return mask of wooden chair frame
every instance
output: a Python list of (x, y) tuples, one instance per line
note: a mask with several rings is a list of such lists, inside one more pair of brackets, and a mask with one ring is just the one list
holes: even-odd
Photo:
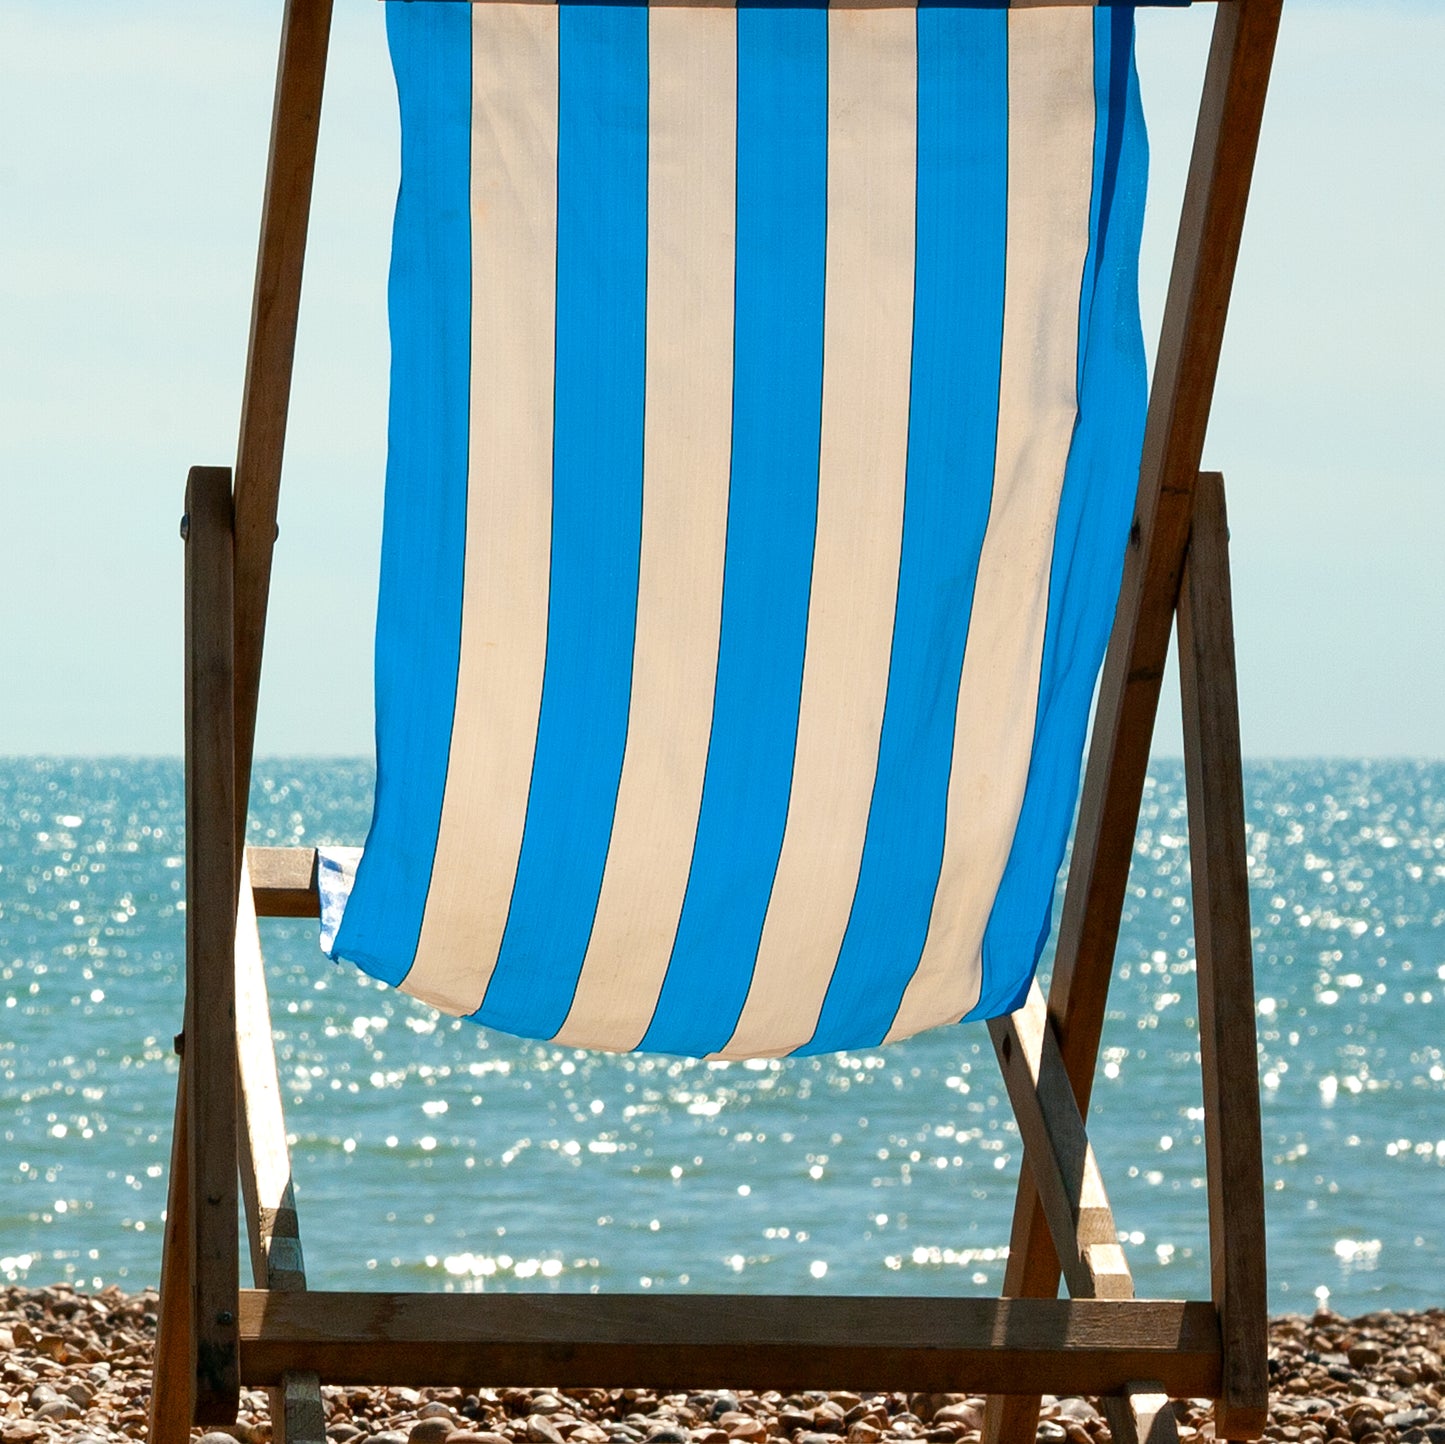
[[(1035, 987), (1022, 1010), (989, 1026), (1025, 1147), (1002, 1298), (770, 1298), (767, 1307), (725, 1296), (453, 1295), (307, 1292), (254, 915), (316, 914), (314, 852), (243, 848), (263, 641), (331, 0), (286, 0), (236, 467), (192, 469), (186, 500), (186, 1005), (168, 1200), (151, 1423), (154, 1444), (186, 1441), (192, 1424), (233, 1421), (241, 1384), (271, 1388), (277, 1444), (324, 1440), (320, 1382), (688, 1387), (754, 1382), (769, 1386), (980, 1390), (989, 1394), (984, 1444), (1029, 1444), (1043, 1390), (1102, 1394), (1118, 1444), (1177, 1439), (1170, 1397), (1213, 1397), (1219, 1438), (1248, 1439), (1263, 1431), (1267, 1404), (1264, 1210), (1251, 943), (1223, 479), (1200, 462), (1282, 0), (1219, 0), (1151, 392), (1133, 529), (1100, 688), (1049, 997)], [(1212, 1298), (1186, 1302), (1137, 1301), (1085, 1124), (1162, 676), (1174, 627), (1179, 633), (1203, 1082)], [(256, 1288), (240, 1288), (238, 1222), (243, 1199)]]

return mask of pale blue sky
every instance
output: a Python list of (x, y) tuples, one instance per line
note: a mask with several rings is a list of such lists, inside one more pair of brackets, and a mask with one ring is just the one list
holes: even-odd
[[(181, 679), (180, 544), (175, 533), (187, 465), (233, 458), (281, 0), (64, 0), (0, 0), (0, 604), (0, 752), (179, 752)], [(1445, 7), (1424, 0), (1289, 0), (1205, 464), (1224, 470), (1230, 484), (1245, 747), (1250, 754), (1445, 754), (1445, 439), (1445, 269)], [(322, 133), (260, 726), (262, 750), (361, 753), (371, 748), (370, 653), (382, 480), (387, 351), (383, 298), (397, 145), (381, 10), (376, 0), (339, 0)], [(1141, 16), (1141, 63), (1156, 160), (1144, 288), (1147, 329), (1155, 330), (1212, 6)], [(1178, 708), (1168, 703), (1161, 746), (1173, 750)]]

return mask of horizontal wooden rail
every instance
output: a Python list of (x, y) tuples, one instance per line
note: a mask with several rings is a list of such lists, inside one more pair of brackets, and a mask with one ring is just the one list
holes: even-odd
[(676, 1295), (301, 1293), (241, 1291), (241, 1375), (248, 1386), (277, 1385), (286, 1371), (313, 1370), (326, 1382), (373, 1387), (404, 1379), (415, 1385), (629, 1386), (674, 1390), (730, 1383), (792, 1389), (827, 1387), (937, 1391), (965, 1388), (996, 1393), (1119, 1393), (1137, 1379), (1154, 1379), (1173, 1397), (1213, 1397), (1219, 1388), (1221, 1361), (1217, 1310), (1208, 1302)]
[(250, 847), (245, 851), (257, 916), (270, 917), (315, 917), (319, 915), (319, 899), (317, 889), (317, 854), (315, 849), (302, 847)]

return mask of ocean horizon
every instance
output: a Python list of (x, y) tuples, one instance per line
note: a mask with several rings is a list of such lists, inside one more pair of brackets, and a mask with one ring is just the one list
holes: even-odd
[[(1021, 1148), (984, 1027), (938, 1029), (896, 1046), (805, 1059), (725, 1063), (593, 1054), (510, 1038), (447, 1018), (320, 955), (314, 921), (265, 920), (263, 938), (309, 1280), (322, 1287), (885, 1293), (994, 1293), (1001, 1284)], [(1404, 759), (1293, 759), (1245, 763), (1273, 1312), (1311, 1310), (1321, 1301), (1344, 1313), (1438, 1305), (1445, 1240), (1445, 761)], [(0, 757), (0, 1282), (136, 1289), (157, 1282), (181, 1004), (184, 917), (182, 767), (175, 757)], [(1183, 764), (1164, 757), (1150, 767), (1089, 1124), (1140, 1293), (1172, 1297), (1208, 1295), (1208, 1255)], [(360, 844), (369, 818), (373, 768), (357, 758), (262, 758), (256, 765), (249, 841), (269, 845)]]

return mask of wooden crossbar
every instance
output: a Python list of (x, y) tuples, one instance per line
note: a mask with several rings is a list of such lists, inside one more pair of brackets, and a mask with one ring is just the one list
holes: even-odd
[(1114, 1218), (1101, 1174), (1066, 1073), (1040, 988), (1034, 981), (1024, 1006), (1011, 1015), (989, 1021), (990, 1031), (1024, 1145), (1027, 1168), (1036, 1183), (1058, 1258), (1072, 1298), (1132, 1298), (1132, 1279), (1120, 1247)]
[(327, 1383), (464, 1385), (549, 1383), (564, 1387), (623, 1385), (669, 1390), (746, 1383), (787, 1390), (829, 1386), (868, 1389), (1019, 1391), (1122, 1393), (1133, 1379), (1158, 1379), (1173, 1396), (1212, 1396), (1220, 1380), (1221, 1352), (1216, 1310), (1205, 1302), (1025, 1300), (931, 1298), (574, 1294), (273, 1293), (241, 1292), (241, 1374), (248, 1385), (274, 1385), (287, 1370), (312, 1369)]
[(319, 898), (317, 888), (317, 854), (315, 849), (303, 847), (251, 847), (245, 850), (256, 914), (263, 917), (317, 917), (319, 912)]

